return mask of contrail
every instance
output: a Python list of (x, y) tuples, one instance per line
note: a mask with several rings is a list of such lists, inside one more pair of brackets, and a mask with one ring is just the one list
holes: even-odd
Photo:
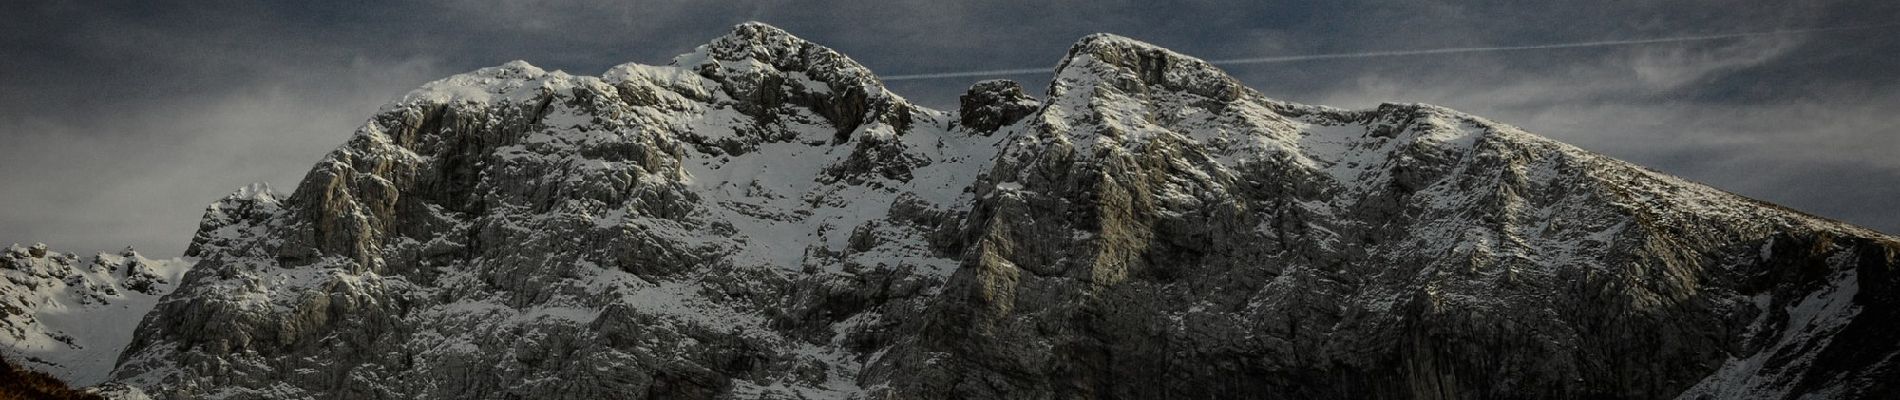
[(1020, 68), (1016, 69), (990, 70), (957, 72), (911, 74), (884, 76), (879, 79), (886, 81), (934, 79), (969, 77), (1050, 73), (1054, 72), (1052, 68)]
[[(1615, 40), (1512, 46), (1462, 47), (1413, 50), (1400, 50), (1244, 58), (1206, 61), (1215, 65), (1233, 65), (1279, 63), (1339, 59), (1468, 53), (1622, 46), (1648, 44), (1703, 41), (1765, 36), (1791, 35), (1823, 32), (1885, 28), (1900, 26), (1900, 22), (1884, 24), (1846, 27), (1796, 29), (1771, 31), (1670, 37), (1662, 38)], [(1009, 69), (893, 75), (880, 78), (885, 81), (916, 80), (1051, 73), (1052, 68), (1017, 68)]]

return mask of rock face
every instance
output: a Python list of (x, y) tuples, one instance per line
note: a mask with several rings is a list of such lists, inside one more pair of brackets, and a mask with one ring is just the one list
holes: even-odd
[(1025, 93), (1021, 85), (1013, 81), (1003, 80), (981, 81), (974, 85), (960, 98), (959, 121), (964, 129), (971, 132), (985, 134), (993, 132), (1003, 126), (1012, 124), (1032, 114), (1041, 107), (1041, 103)]
[(621, 65), (596, 78), (548, 72), (519, 61), (433, 82), (385, 108), (313, 169), (288, 199), (248, 190), (212, 206), (190, 248), (198, 264), (143, 322), (111, 377), (158, 398), (414, 399), (419, 398), (845, 398), (878, 399), (1259, 398), (1878, 398), (1899, 391), (1895, 238), (1700, 186), (1445, 108), (1404, 103), (1353, 111), (1272, 101), (1200, 60), (1111, 34), (1090, 36), (1073, 46), (1041, 102), (1010, 81), (980, 82), (953, 115), (909, 104), (856, 61), (768, 26), (750, 22), (666, 66)]

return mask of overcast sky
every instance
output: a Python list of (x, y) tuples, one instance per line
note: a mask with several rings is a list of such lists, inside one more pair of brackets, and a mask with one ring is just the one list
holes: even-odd
[[(0, 223), (0, 244), (44, 242), (70, 252), (114, 251), (132, 245), (151, 256), (177, 256), (189, 240), (205, 205), (248, 182), (267, 181), (285, 195), (320, 156), (341, 143), (382, 104), (432, 79), (519, 59), (546, 68), (593, 76), (620, 62), (662, 64), (748, 20), (764, 21), (834, 48), (887, 75), (1053, 66), (1073, 41), (1092, 32), (1115, 32), (1207, 59), (1467, 47), (1512, 46), (1892, 24), (1900, 14), (1900, 1), (1872, 1), (1479, 2), (1339, 1), (1321, 5), (1239, 1), (1196, 1), (1166, 6), (1153, 1), (825, 2), (756, 0), (737, 2), (505, 1), (415, 2), (107, 1), (0, 3)], [(1452, 107), (1723, 189), (1895, 234), (1900, 228), (1900, 27), (1885, 27), (1648, 45), (1352, 59), (1230, 66), (1229, 72), (1272, 98), (1363, 109), (1384, 102), (1424, 102)], [(957, 94), (979, 78), (889, 82), (892, 90), (928, 107), (952, 108)], [(1040, 89), (1047, 73), (1006, 76)]]

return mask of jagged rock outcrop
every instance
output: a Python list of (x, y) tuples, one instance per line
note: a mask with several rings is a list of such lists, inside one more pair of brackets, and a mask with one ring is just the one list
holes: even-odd
[(1037, 399), (1074, 398), (1517, 398), (1880, 397), (1894, 392), (1896, 342), (1882, 336), (1895, 322), (1895, 238), (1690, 183), (1449, 109), (1405, 103), (1353, 111), (1272, 101), (1200, 60), (1112, 34), (1090, 36), (1073, 46), (1041, 102), (1007, 80), (978, 83), (955, 115), (919, 107), (886, 90), (869, 70), (839, 53), (762, 24), (748, 23), (666, 66), (621, 65), (596, 78), (511, 63), (433, 82), (386, 107), (314, 168), (287, 199), (247, 189), (211, 207), (190, 248), (197, 266), (143, 322), (112, 379), (160, 398), (688, 398)]
[(1041, 102), (1027, 95), (1019, 83), (1007, 80), (989, 80), (976, 83), (959, 98), (960, 106), (958, 114), (960, 123), (963, 128), (972, 132), (986, 134), (994, 131), (1003, 126), (1012, 124), (1032, 114), (1041, 107)]

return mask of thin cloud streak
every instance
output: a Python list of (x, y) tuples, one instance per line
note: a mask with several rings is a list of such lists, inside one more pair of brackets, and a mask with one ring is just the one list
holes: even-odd
[(894, 81), (936, 79), (1014, 75), (1045, 74), (1053, 72), (1050, 68), (1020, 68), (1016, 69), (990, 70), (958, 72), (912, 74), (881, 76), (880, 79), (884, 81)]
[[(1540, 50), (1624, 46), (1705, 41), (1754, 37), (1794, 35), (1841, 31), (1883, 29), (1900, 26), (1900, 22), (1885, 24), (1843, 27), (1794, 29), (1786, 30), (1642, 39), (1613, 40), (1515, 46), (1462, 47), (1414, 50), (1399, 50), (1243, 58), (1206, 61), (1215, 65), (1240, 65), (1296, 62), (1343, 59), (1453, 54), (1468, 53)], [(1049, 68), (1018, 68), (1012, 69), (891, 75), (882, 77), (883, 81), (895, 81), (1037, 74), (1052, 73)]]

